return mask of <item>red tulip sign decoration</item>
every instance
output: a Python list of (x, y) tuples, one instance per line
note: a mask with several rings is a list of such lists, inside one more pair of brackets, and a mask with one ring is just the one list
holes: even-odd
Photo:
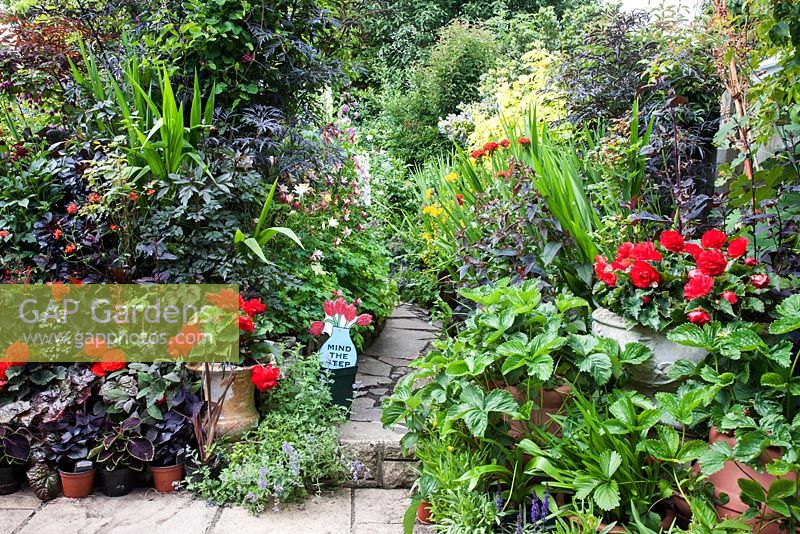
[(322, 367), (328, 369), (339, 369), (357, 366), (357, 353), (349, 332), (353, 326), (368, 326), (372, 321), (372, 317), (368, 314), (358, 315), (356, 305), (360, 302), (357, 300), (350, 305), (339, 293), (335, 291), (336, 300), (327, 300), (324, 304), (325, 317), (324, 321), (315, 321), (310, 328), (310, 333), (314, 335), (325, 333), (331, 335), (319, 351)]

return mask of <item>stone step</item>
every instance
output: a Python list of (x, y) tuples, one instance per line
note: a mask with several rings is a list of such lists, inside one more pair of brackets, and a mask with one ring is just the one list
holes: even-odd
[(417, 477), (416, 469), (419, 462), (414, 460), (413, 455), (403, 455), (400, 445), (402, 434), (383, 428), (378, 421), (366, 422), (350, 421), (339, 427), (339, 441), (352, 456), (363, 464), (366, 472), (363, 478), (346, 483), (347, 487), (396, 489), (403, 488), (410, 488)]

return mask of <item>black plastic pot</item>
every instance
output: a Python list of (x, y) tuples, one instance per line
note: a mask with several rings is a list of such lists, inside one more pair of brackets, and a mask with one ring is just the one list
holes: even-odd
[(15, 466), (11, 467), (0, 467), (0, 495), (6, 495), (11, 494), (19, 490), (21, 486), (21, 482), (20, 469)]
[(331, 382), (329, 386), (331, 390), (333, 404), (342, 406), (349, 410), (351, 406), (353, 398), (353, 387), (357, 372), (357, 366), (331, 370)]
[(113, 497), (117, 497), (127, 495), (133, 490), (134, 484), (134, 479), (132, 471), (128, 468), (123, 468), (110, 471), (103, 468), (98, 470), (101, 490), (106, 496)]

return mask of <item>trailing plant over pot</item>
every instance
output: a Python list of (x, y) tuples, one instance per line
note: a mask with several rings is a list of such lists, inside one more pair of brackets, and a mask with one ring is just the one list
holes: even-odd
[(25, 428), (15, 428), (8, 425), (0, 425), (0, 495), (13, 493), (19, 489), (21, 482), (21, 473), (31, 454), (31, 435)]
[(125, 495), (133, 489), (133, 480), (131, 471), (141, 471), (144, 467), (146, 462), (152, 461), (154, 457), (154, 447), (152, 442), (140, 433), (141, 419), (134, 417), (130, 417), (121, 423), (103, 432), (99, 439), (99, 444), (89, 452), (88, 458), (96, 460), (101, 466), (100, 474), (101, 488), (106, 495), (111, 497)]

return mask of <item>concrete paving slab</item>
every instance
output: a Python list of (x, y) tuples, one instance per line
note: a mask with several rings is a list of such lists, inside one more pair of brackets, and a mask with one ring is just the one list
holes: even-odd
[(439, 332), (440, 328), (424, 319), (401, 317), (389, 317), (387, 320), (387, 328), (411, 330), (427, 331), (437, 333)]
[(9, 509), (35, 509), (42, 503), (35, 495), (30, 488), (27, 487), (13, 494), (0, 496), (0, 510)]
[(392, 371), (392, 366), (380, 361), (374, 357), (368, 356), (361, 354), (358, 359), (358, 373), (356, 381), (363, 380), (361, 377), (364, 375), (368, 375), (382, 377), (389, 377)]
[(396, 490), (378, 489), (354, 489), (354, 502), (355, 524), (391, 524), (402, 525), (403, 514), (411, 502), (409, 490), (405, 489)]
[(18, 509), (3, 509), (0, 513), (0, 534), (11, 534), (30, 516), (34, 513), (34, 510)]
[(268, 511), (258, 516), (254, 516), (242, 508), (225, 508), (209, 534), (345, 534), (350, 532), (351, 522), (351, 489), (342, 489), (332, 493), (323, 493), (317, 498), (311, 498), (301, 504), (287, 504), (282, 506), (279, 512)]
[(416, 359), (430, 341), (434, 340), (436, 336), (434, 332), (403, 330), (387, 327), (378, 338), (366, 351), (367, 354), (377, 356), (385, 356), (410, 360)]
[(138, 490), (129, 495), (113, 499), (100, 495), (93, 495), (86, 498), (77, 500), (62, 498), (47, 502), (17, 534), (64, 534), (69, 533), (92, 534), (150, 534), (203, 533), (211, 522), (216, 512), (216, 507), (209, 507), (205, 503), (180, 494), (158, 494), (153, 490)]

